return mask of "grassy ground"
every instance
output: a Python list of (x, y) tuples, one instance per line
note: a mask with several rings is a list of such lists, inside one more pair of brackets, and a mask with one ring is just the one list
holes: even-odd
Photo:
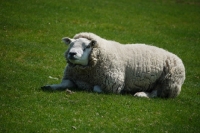
[[(142, 0), (127, 0), (123, 1), (117, 0), (111, 0), (107, 1), (101, 0), (96, 1), (90, 0), (77, 0), (69, 1), (61, 0), (57, 1), (51, 0), (34, 0), (24, 1), (0, 0), (0, 81), (0, 132), (60, 132), (92, 132), (137, 132), (170, 133), (174, 132), (187, 133), (195, 133), (200, 132), (200, 44), (200, 2), (197, 0)], [(184, 62), (186, 69), (186, 80), (183, 86), (180, 96), (175, 99), (149, 99), (135, 98), (130, 95), (99, 94), (81, 91), (76, 91), (72, 94), (61, 92), (50, 93), (41, 91), (39, 87), (46, 84), (59, 83), (62, 77), (63, 70), (66, 64), (63, 54), (66, 49), (65, 45), (61, 42), (61, 38), (65, 36), (73, 37), (74, 34), (83, 31), (93, 32), (105, 38), (113, 40), (123, 43), (146, 43), (164, 48), (178, 55)], [(50, 79), (48, 76), (57, 77), (59, 80)]]

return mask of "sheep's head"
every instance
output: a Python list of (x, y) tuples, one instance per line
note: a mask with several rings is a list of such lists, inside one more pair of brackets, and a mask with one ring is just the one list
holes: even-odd
[(81, 65), (85, 66), (88, 65), (89, 59), (90, 54), (93, 48), (97, 45), (96, 41), (92, 40), (89, 40), (85, 38), (72, 39), (67, 37), (65, 37), (62, 39), (68, 46), (69, 44), (69, 47), (66, 53), (66, 58), (70, 63), (75, 64)]

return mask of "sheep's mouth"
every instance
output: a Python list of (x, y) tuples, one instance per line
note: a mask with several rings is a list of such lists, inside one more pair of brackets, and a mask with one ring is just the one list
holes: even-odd
[(75, 60), (79, 60), (73, 56), (69, 56), (68, 59), (74, 61)]
[(69, 62), (73, 64), (77, 64), (78, 60), (79, 59), (74, 58), (72, 59), (68, 59)]

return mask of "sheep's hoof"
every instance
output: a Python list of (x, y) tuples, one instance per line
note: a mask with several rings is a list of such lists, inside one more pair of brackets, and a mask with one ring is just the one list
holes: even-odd
[(102, 91), (100, 87), (101, 86), (96, 85), (95, 87), (94, 85), (93, 91), (98, 93), (102, 93)]
[(52, 86), (47, 85), (46, 86), (42, 86), (41, 89), (44, 91), (52, 91), (54, 90), (50, 87)]
[(142, 97), (149, 98), (149, 93), (143, 92), (138, 92), (133, 95), (136, 97)]

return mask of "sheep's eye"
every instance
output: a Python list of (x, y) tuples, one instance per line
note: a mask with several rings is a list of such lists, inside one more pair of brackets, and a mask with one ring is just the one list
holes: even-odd
[(86, 47), (82, 50), (84, 51), (88, 48)]
[(90, 48), (92, 46), (89, 45), (87, 46), (86, 47), (86, 48)]
[(90, 45), (86, 46), (83, 50), (84, 51), (88, 48), (90, 48)]

